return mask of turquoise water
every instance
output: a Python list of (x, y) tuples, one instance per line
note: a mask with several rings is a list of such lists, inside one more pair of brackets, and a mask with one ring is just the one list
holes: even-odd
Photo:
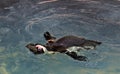
[[(10, 0), (12, 1), (6, 0), (1, 0), (0, 7), (0, 74), (120, 74), (120, 20), (120, 4), (119, 0), (47, 0)], [(95, 50), (87, 50), (89, 51), (82, 50), (81, 49), (80, 54), (85, 55), (90, 60), (86, 62), (73, 60), (73, 59), (68, 56), (63, 54), (45, 55), (35, 55), (30, 52), (26, 47), (25, 49), (25, 45), (30, 42), (46, 44), (43, 35), (44, 31), (48, 31), (54, 35), (58, 38), (59, 38), (66, 35), (75, 35), (84, 37), (88, 39), (97, 40), (102, 42), (102, 45), (98, 46)]]

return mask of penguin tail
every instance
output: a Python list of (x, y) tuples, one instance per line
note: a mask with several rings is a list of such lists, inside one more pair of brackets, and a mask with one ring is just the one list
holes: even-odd
[(86, 40), (84, 44), (83, 45), (84, 48), (87, 49), (95, 49), (96, 46), (102, 44), (102, 42), (91, 40)]
[(102, 42), (91, 40), (89, 40), (87, 41), (93, 44), (98, 45), (102, 44)]

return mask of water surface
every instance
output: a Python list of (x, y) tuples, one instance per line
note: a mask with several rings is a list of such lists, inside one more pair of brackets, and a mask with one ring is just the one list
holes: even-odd
[[(120, 63), (119, 65), (120, 59), (120, 8), (120, 4), (119, 0), (10, 0), (1, 0), (0, 7), (0, 74), (120, 74)], [(46, 55), (35, 55), (30, 52), (25, 46), (27, 43), (32, 42), (45, 44), (45, 39), (44, 41), (43, 33), (47, 31), (48, 31), (50, 32), (58, 38), (59, 38), (66, 35), (75, 35), (87, 38), (88, 39), (97, 40), (103, 42), (102, 45), (98, 46), (96, 50), (86, 51), (81, 51), (80, 53), (85, 56), (88, 57), (89, 61), (85, 62), (79, 61), (74, 60), (66, 55), (62, 54)]]

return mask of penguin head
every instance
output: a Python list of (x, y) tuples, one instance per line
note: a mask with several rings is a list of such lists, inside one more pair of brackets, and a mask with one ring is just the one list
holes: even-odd
[(46, 49), (46, 47), (43, 47), (45, 46), (38, 44), (30, 43), (25, 46), (29, 49), (29, 50), (35, 54), (43, 54)]

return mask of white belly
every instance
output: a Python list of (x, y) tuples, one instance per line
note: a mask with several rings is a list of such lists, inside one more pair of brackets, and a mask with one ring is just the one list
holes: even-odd
[(77, 52), (81, 50), (81, 49), (85, 49), (84, 48), (75, 46), (71, 47), (70, 46), (67, 50), (67, 51), (72, 52)]
[(69, 47), (67, 50), (67, 51), (72, 52), (77, 52), (81, 50), (90, 49), (94, 49), (94, 47), (92, 46), (86, 46), (82, 47), (74, 46), (73, 47)]

